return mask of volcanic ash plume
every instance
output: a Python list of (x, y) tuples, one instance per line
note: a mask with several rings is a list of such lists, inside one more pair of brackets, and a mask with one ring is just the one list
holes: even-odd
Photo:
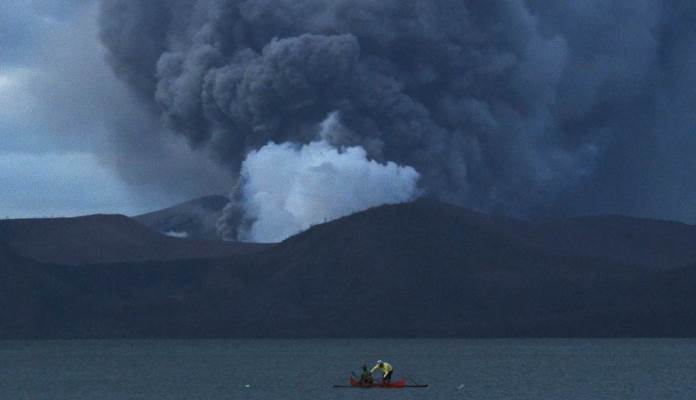
[[(389, 161), (414, 167), (421, 176), (419, 184), (433, 196), (468, 207), (524, 214), (561, 207), (560, 211), (581, 209), (646, 213), (658, 209), (691, 214), (684, 196), (696, 201), (696, 185), (688, 172), (696, 170), (696, 136), (692, 136), (696, 46), (696, 2), (657, 0), (590, 0), (579, 2), (545, 0), (102, 0), (101, 35), (112, 69), (160, 116), (168, 129), (185, 137), (193, 148), (209, 151), (237, 178), (243, 170), (245, 185), (264, 180), (251, 171), (257, 159), (281, 153), (291, 154), (294, 182), (313, 185), (306, 172), (313, 164), (299, 161), (319, 153), (333, 160), (370, 159), (383, 166)], [(323, 144), (312, 143), (317, 128), (331, 111), (339, 111), (345, 130)], [(309, 202), (316, 189), (308, 188), (300, 195), (280, 195), (285, 199)], [(334, 187), (337, 198), (349, 198), (353, 186)], [(305, 217), (293, 217), (293, 225), (306, 226)], [(321, 146), (336, 145), (335, 153)], [(361, 147), (367, 155), (352, 153)], [(258, 211), (259, 222), (267, 212)]]

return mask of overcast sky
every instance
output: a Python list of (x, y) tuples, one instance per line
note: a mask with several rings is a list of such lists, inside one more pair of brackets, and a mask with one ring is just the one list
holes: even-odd
[[(209, 185), (197, 185), (184, 182), (179, 183), (180, 190), (172, 191), (160, 183), (174, 177), (155, 177), (163, 166), (153, 159), (152, 165), (142, 165), (137, 169), (143, 176), (125, 176), (120, 164), (148, 163), (128, 157), (128, 151), (114, 152), (120, 138), (116, 137), (119, 118), (132, 121), (147, 118), (122, 83), (115, 78), (104, 59), (104, 50), (98, 40), (97, 17), (97, 3), (87, 0), (4, 0), (0, 6), (0, 217), (68, 216), (95, 213), (120, 213), (133, 214), (162, 207), (200, 195), (225, 192), (225, 179), (217, 172), (213, 178), (207, 178)], [(171, 137), (167, 145), (176, 155), (189, 153), (186, 144)], [(156, 126), (152, 121), (146, 120), (140, 125), (147, 130), (149, 124)]]

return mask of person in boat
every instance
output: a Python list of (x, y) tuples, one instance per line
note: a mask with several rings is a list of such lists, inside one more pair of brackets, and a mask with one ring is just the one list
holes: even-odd
[(363, 365), (360, 379), (359, 383), (363, 385), (371, 385), (374, 383), (374, 379), (372, 374), (368, 369), (367, 365)]
[(378, 360), (375, 366), (371, 369), (370, 374), (379, 369), (383, 372), (383, 376), (382, 383), (390, 383), (391, 378), (393, 373), (393, 369), (392, 365), (384, 361), (380, 360)]

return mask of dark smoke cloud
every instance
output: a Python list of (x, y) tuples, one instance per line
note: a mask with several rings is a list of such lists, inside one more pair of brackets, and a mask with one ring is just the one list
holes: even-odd
[(546, 0), (413, 1), (409, 0), (104, 0), (100, 19), (102, 39), (114, 70), (162, 116), (167, 127), (185, 136), (193, 147), (209, 149), (236, 174), (247, 153), (272, 141), (310, 143), (319, 123), (331, 112), (340, 112), (344, 132), (330, 137), (334, 145), (360, 145), (373, 157), (415, 167), (427, 191), (444, 199), (476, 208), (520, 213), (539, 212), (569, 213), (614, 211), (673, 218), (692, 218), (696, 184), (691, 178), (696, 170), (693, 106), (696, 94), (696, 3), (690, 1), (644, 0), (600, 0), (577, 2)]

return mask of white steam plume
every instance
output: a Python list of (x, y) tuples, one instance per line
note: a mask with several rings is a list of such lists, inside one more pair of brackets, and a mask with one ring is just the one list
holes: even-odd
[(189, 236), (188, 232), (184, 231), (179, 231), (171, 230), (163, 233), (166, 235), (171, 237), (184, 239), (189, 237)]
[(335, 147), (327, 141), (327, 130), (338, 126), (336, 117), (333, 113), (322, 126), (321, 139), (305, 145), (290, 143), (278, 144), (271, 142), (256, 151), (249, 153), (242, 167), (241, 202), (245, 220), (253, 222), (239, 231), (239, 240), (259, 242), (279, 242), (314, 225), (379, 205), (406, 202), (418, 196), (418, 172), (410, 166), (401, 166), (391, 162), (384, 164), (368, 159), (365, 149), (358, 146), (342, 148)]

